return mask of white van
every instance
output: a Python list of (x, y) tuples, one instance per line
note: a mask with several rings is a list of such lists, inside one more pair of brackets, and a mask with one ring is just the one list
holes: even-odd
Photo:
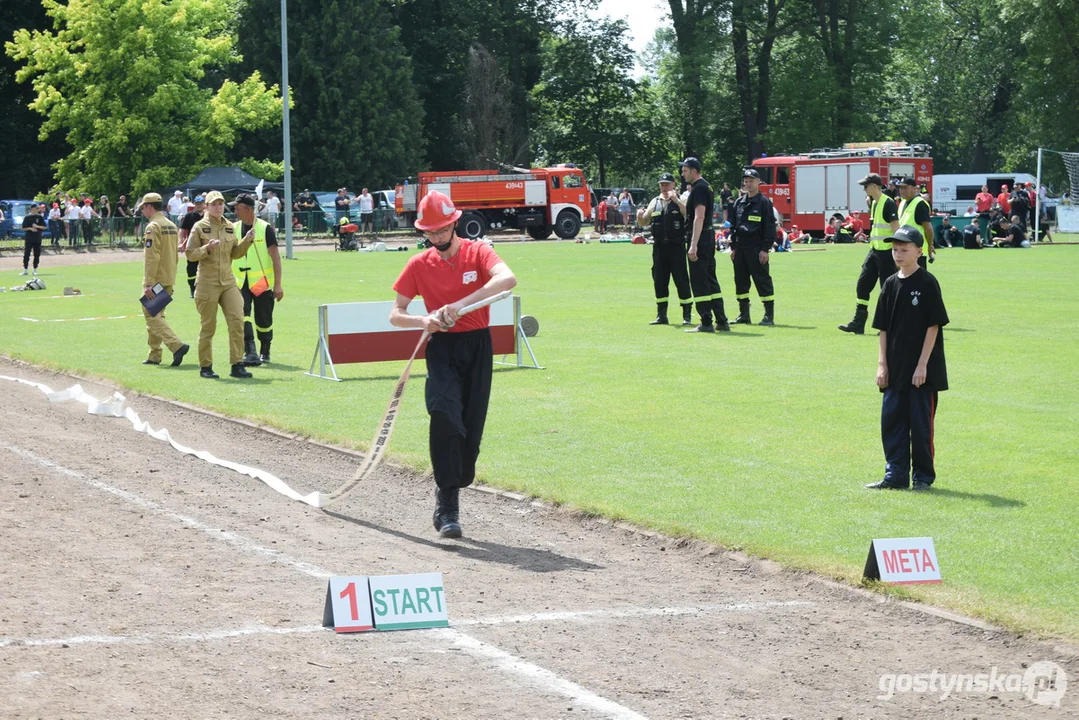
[(965, 214), (968, 207), (975, 205), (975, 196), (980, 193), (983, 185), (988, 186), (989, 192), (995, 196), (999, 195), (1002, 186), (1006, 184), (1011, 192), (1017, 183), (1036, 183), (1036, 176), (1024, 173), (995, 173), (993, 174), (945, 174), (933, 176), (933, 191), (932, 204), (934, 211), (947, 211), (961, 216)]

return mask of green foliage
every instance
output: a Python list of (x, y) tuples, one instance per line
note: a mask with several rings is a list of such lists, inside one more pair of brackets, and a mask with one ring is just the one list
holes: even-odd
[(544, 73), (531, 94), (541, 121), (534, 134), (539, 148), (537, 162), (547, 165), (560, 162), (575, 162), (603, 188), (613, 182), (626, 182), (634, 173), (659, 166), (665, 153), (659, 124), (658, 109), (648, 83), (636, 83), (630, 76), (633, 66), (633, 55), (625, 40), (626, 26), (623, 20), (568, 24), (545, 40), (541, 57)]
[[(0, 198), (27, 198), (50, 185), (52, 174), (51, 165), (69, 148), (62, 142), (40, 144), (37, 139), (40, 117), (28, 107), (34, 99), (33, 89), (28, 84), (20, 84), (15, 79), (18, 63), (5, 53), (0, 53), (0, 158), (8, 171), (0, 173)], [(0, 5), (0, 42), (11, 39), (17, 29), (36, 31), (44, 30), (49, 22), (40, 0), (4, 0)]]
[(36, 96), (30, 107), (44, 117), (39, 136), (43, 140), (60, 133), (74, 150), (56, 163), (56, 178), (60, 185), (114, 195), (124, 192), (139, 192), (183, 181), (207, 165), (221, 164), (242, 128), (270, 128), (279, 122), (281, 105), (277, 87), (267, 88), (257, 73), (238, 82), (226, 81), (207, 87), (207, 74), (236, 61), (229, 25), (234, 15), (228, 4), (213, 0), (71, 0), (67, 3), (42, 0), (53, 30), (19, 30), (5, 48), (12, 58), (23, 63), (16, 76), (20, 82), (32, 82)]
[(271, 182), (278, 182), (282, 180), (284, 176), (284, 167), (283, 162), (275, 162), (267, 160), (260, 160), (252, 158), (244, 158), (235, 164), (246, 172), (258, 178), (261, 178)]
[[(823, 251), (774, 254), (778, 326), (743, 326), (726, 335), (687, 335), (678, 327), (648, 327), (654, 310), (648, 246), (551, 243), (497, 243), (497, 251), (518, 276), (524, 311), (540, 319), (541, 332), (530, 341), (546, 370), (497, 370), (479, 470), (480, 480), (674, 534), (699, 537), (858, 583), (870, 538), (933, 536), (943, 566), (944, 585), (911, 589), (910, 595), (1020, 629), (1079, 640), (1079, 537), (1075, 532), (1079, 469), (1074, 436), (1079, 417), (1079, 325), (1059, 320), (1079, 314), (1074, 278), (1079, 271), (1079, 248), (1058, 246), (1021, 250), (941, 250), (932, 268), (941, 283), (952, 323), (944, 331), (951, 389), (941, 395), (936, 424), (937, 484), (931, 493), (870, 492), (862, 487), (883, 472), (879, 431), (880, 397), (874, 384), (878, 338), (843, 334), (834, 328), (854, 311), (853, 283), (866, 250), (861, 246), (828, 246)], [(191, 358), (180, 368), (142, 366), (146, 336), (136, 300), (142, 263), (50, 267), (45, 257), (41, 271), (49, 287), (79, 286), (83, 297), (47, 299), (32, 293), (0, 293), (0, 352), (28, 361), (111, 379), (142, 393), (166, 396), (350, 447), (369, 442), (403, 362), (338, 366), (341, 384), (307, 377), (320, 302), (388, 301), (392, 284), (411, 253), (307, 253), (286, 264), (286, 299), (275, 311), (274, 365), (253, 370), (258, 386), (222, 378), (209, 393)], [(415, 367), (390, 448), (393, 459), (422, 470), (429, 466), (421, 362)], [(185, 292), (169, 307), (169, 322), (182, 339), (192, 343), (200, 323)], [(731, 295), (732, 265), (721, 255), (717, 274)], [(1031, 286), (1040, 288), (1043, 312), (1032, 313), (1025, 299)], [(130, 318), (61, 323), (20, 320), (125, 316)], [(221, 323), (214, 341), (218, 364), (228, 351)], [(19, 281), (14, 268), (0, 275), (5, 286)], [(754, 318), (761, 311), (753, 292)]]
[[(317, 188), (392, 186), (399, 178), (415, 172), (423, 156), (424, 113), (413, 80), (412, 62), (401, 43), (401, 33), (385, 4), (376, 0), (292, 0), (289, 4), (289, 59), (293, 169), (296, 185)], [(281, 80), (280, 0), (246, 0), (240, 14), (239, 46), (244, 55), (242, 70)], [(282, 144), (280, 134), (247, 134), (255, 153), (280, 159)]]

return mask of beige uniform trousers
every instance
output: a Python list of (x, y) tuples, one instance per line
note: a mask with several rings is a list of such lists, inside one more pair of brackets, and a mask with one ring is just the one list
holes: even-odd
[[(162, 361), (162, 343), (174, 354), (183, 344), (167, 323), (165, 317), (166, 313), (163, 309), (157, 316), (151, 316), (144, 306), (143, 311), (146, 324), (148, 339), (147, 343), (150, 349), (147, 360), (158, 362)], [(172, 295), (173, 286), (166, 286), (165, 291)]]
[(197, 288), (195, 304), (201, 318), (201, 326), (198, 347), (200, 367), (212, 366), (212, 341), (216, 330), (218, 310), (219, 305), (224, 314), (228, 329), (229, 338), (230, 366), (242, 362), (244, 330), (243, 301), (240, 290), (235, 285), (225, 288), (205, 287), (201, 283)]

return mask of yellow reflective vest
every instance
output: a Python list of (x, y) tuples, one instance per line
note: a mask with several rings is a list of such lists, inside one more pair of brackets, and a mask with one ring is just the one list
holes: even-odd
[[(246, 277), (249, 287), (254, 286), (264, 275), (271, 290), (274, 285), (274, 274), (272, 260), (268, 254), (266, 243), (266, 229), (270, 226), (266, 221), (256, 218), (253, 225), (254, 235), (254, 240), (247, 252), (244, 256), (233, 261), (232, 268), (238, 286), (242, 288)], [(235, 238), (242, 238), (242, 223), (238, 221), (233, 224)]]
[(900, 226), (910, 225), (917, 228), (922, 237), (923, 243), (923, 247), (926, 240), (924, 228), (919, 224), (915, 222), (916, 209), (919, 203), (925, 203), (925, 200), (919, 196), (915, 196), (911, 201), (902, 200), (899, 205), (899, 220)]
[(890, 198), (882, 193), (880, 197), (872, 203), (871, 212), (871, 229), (869, 239), (872, 250), (890, 250), (893, 244), (885, 239), (892, 235), (891, 224), (884, 219), (884, 210), (886, 203)]

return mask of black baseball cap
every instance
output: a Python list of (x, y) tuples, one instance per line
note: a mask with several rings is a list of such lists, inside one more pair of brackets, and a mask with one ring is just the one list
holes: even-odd
[(924, 240), (922, 234), (918, 228), (910, 225), (904, 225), (897, 230), (894, 234), (886, 239), (887, 241), (913, 243), (917, 248), (922, 248), (924, 244)]
[(229, 204), (230, 208), (240, 204), (246, 205), (253, 208), (257, 205), (254, 197), (248, 194), (241, 194), (236, 197), (235, 201)]
[(696, 157), (688, 157), (678, 164), (683, 167), (689, 167), (699, 171), (703, 168), (700, 162)]
[(760, 176), (757, 170), (753, 168), (747, 168), (743, 170), (743, 178), (749, 177), (752, 178), (760, 179)]
[(918, 183), (911, 177), (904, 177), (899, 184), (901, 185), (913, 187), (918, 187)]
[(870, 173), (857, 182), (863, 187), (864, 187), (870, 184), (875, 184), (882, 188), (884, 187), (884, 182), (881, 176), (876, 173)]
[(676, 182), (674, 176), (670, 173), (664, 173), (660, 176), (659, 181), (661, 183), (672, 183)]

